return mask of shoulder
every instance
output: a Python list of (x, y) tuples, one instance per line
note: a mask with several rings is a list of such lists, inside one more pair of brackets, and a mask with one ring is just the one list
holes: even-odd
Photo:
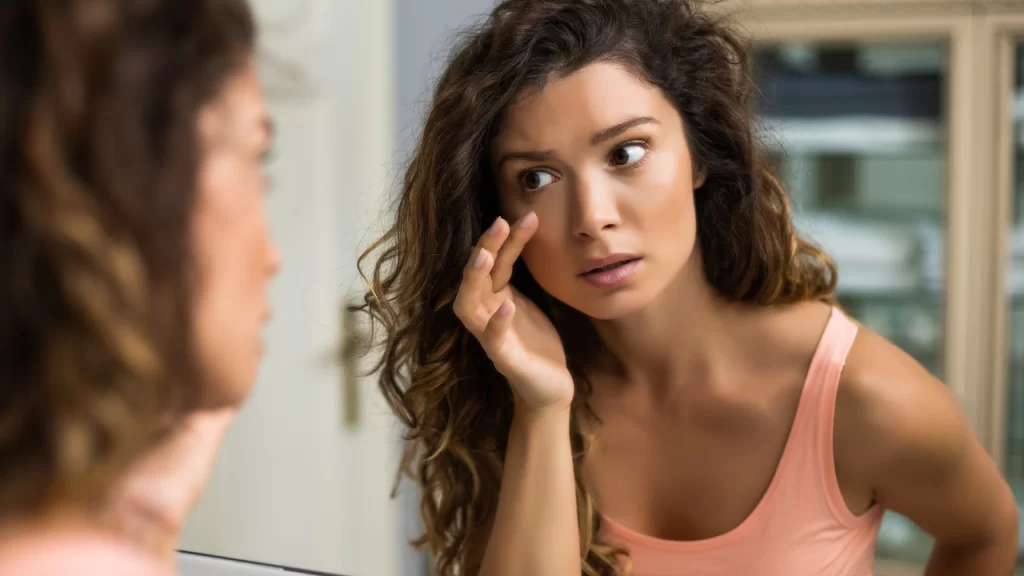
[(148, 558), (144, 553), (110, 538), (97, 535), (84, 535), (38, 536), (32, 535), (5, 543), (0, 554), (0, 574), (17, 574), (21, 576), (52, 576), (70, 574), (89, 576), (171, 576), (170, 571)]
[(870, 330), (862, 329), (854, 344), (839, 384), (835, 413), (834, 443), (837, 480), (850, 491), (843, 494), (870, 494), (871, 500), (910, 519), (940, 542), (962, 549), (990, 548), (1006, 556), (1010, 566), (1018, 532), (1018, 511), (1013, 493), (977, 437), (952, 392), (905, 353)]
[(913, 468), (922, 473), (939, 473), (958, 462), (969, 442), (970, 428), (958, 402), (949, 389), (909, 355), (873, 331), (861, 327), (847, 358), (838, 387), (835, 410), (834, 441), (837, 466), (841, 466), (857, 479), (873, 484), (888, 471)]

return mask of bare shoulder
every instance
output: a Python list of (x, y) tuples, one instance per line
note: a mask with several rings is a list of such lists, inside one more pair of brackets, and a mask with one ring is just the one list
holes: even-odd
[(743, 332), (749, 340), (746, 344), (751, 353), (758, 357), (758, 364), (769, 365), (777, 363), (796, 368), (801, 372), (805, 371), (825, 329), (833, 308), (824, 302), (814, 301), (806, 301), (792, 304), (759, 307), (744, 315), (744, 327)]
[(873, 490), (886, 471), (911, 467), (924, 474), (931, 472), (939, 473), (960, 459), (969, 442), (971, 433), (959, 404), (949, 389), (908, 354), (870, 329), (861, 327), (847, 359), (839, 384), (835, 412), (834, 441), (837, 470), (857, 484), (868, 483)]
[(848, 357), (837, 394), (834, 431), (835, 465), (840, 487), (848, 504), (866, 505), (872, 501), (909, 518), (944, 545), (962, 549), (978, 547), (1000, 551), (1000, 561), (1011, 567), (1015, 561), (1018, 512), (1013, 494), (991, 457), (979, 442), (952, 392), (907, 354), (869, 329), (861, 329)]

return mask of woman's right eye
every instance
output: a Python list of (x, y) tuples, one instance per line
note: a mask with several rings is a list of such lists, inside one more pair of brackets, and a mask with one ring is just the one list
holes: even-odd
[(534, 169), (522, 172), (519, 178), (521, 184), (526, 191), (533, 192), (538, 190), (554, 182), (554, 176), (547, 171)]

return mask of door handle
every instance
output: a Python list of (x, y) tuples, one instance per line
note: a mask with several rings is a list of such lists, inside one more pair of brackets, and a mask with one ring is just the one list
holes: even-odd
[(357, 429), (361, 422), (361, 397), (359, 387), (359, 360), (365, 351), (368, 344), (368, 339), (365, 333), (365, 328), (359, 317), (360, 312), (351, 310), (353, 305), (359, 305), (355, 299), (347, 299), (342, 309), (341, 325), (343, 330), (341, 350), (342, 372), (341, 376), (342, 380), (341, 402), (342, 426), (348, 429)]

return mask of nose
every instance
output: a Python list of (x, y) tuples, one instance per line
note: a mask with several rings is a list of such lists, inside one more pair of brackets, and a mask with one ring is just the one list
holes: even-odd
[(616, 197), (610, 186), (598, 180), (589, 180), (581, 178), (576, 187), (575, 194), (575, 210), (573, 228), (573, 233), (577, 238), (586, 239), (593, 239), (599, 237), (602, 232), (620, 227), (621, 221)]

